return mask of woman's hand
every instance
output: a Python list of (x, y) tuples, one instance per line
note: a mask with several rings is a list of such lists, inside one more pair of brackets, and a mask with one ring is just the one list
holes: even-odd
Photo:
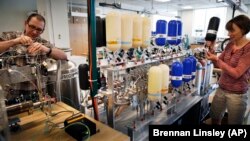
[(205, 43), (205, 47), (208, 48), (209, 52), (214, 54), (215, 52), (215, 48), (214, 50), (215, 46), (215, 41), (206, 41)]
[(206, 52), (206, 58), (209, 60), (214, 61), (218, 61), (219, 58), (214, 54), (210, 52)]

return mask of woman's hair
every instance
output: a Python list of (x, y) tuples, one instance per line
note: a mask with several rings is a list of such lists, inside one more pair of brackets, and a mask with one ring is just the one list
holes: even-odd
[(241, 15), (237, 16), (227, 22), (226, 27), (226, 28), (228, 31), (232, 31), (233, 29), (233, 24), (237, 25), (241, 30), (243, 35), (246, 35), (250, 30), (250, 19), (245, 15)]

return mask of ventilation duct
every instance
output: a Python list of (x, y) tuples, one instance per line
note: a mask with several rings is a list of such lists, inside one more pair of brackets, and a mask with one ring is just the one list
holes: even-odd
[(242, 12), (243, 12), (247, 13), (248, 11), (248, 9), (246, 5), (240, 0), (225, 0), (223, 1), (227, 3), (231, 6), (235, 6), (236, 9)]
[(111, 3), (101, 2), (100, 1), (99, 6), (106, 7), (114, 8), (124, 10), (132, 11), (136, 12), (140, 12), (144, 11), (144, 7), (131, 5), (123, 3), (115, 3), (117, 2), (113, 3), (109, 4)]

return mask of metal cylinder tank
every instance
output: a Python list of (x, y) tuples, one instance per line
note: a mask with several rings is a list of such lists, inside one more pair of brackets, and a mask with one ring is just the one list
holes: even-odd
[[(79, 97), (78, 76), (78, 71), (77, 66), (74, 62), (70, 61), (61, 61), (60, 65), (60, 69), (58, 66), (59, 66), (57, 61), (51, 59), (51, 60), (48, 61), (48, 73), (49, 73), (47, 89), (48, 89), (48, 94), (53, 96), (57, 95), (58, 92), (61, 97), (61, 101), (77, 109), (79, 109), (80, 105)], [(57, 68), (59, 68), (60, 72), (58, 74)], [(59, 76), (59, 80), (58, 78)]]
[(197, 89), (197, 94), (200, 95), (201, 93), (199, 92), (201, 92), (202, 78), (202, 64), (199, 62), (197, 62), (196, 69), (197, 67), (196, 76), (198, 77), (195, 77), (195, 86)]
[(4, 140), (9, 141), (10, 139), (10, 137), (8, 127), (8, 121), (6, 109), (4, 100), (5, 100), (4, 96), (4, 92), (1, 85), (0, 86), (0, 141), (3, 141), (1, 140), (6, 141)]

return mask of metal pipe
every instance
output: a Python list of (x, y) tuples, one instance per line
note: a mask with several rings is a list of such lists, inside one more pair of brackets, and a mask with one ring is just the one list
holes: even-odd
[(32, 106), (33, 108), (33, 102), (31, 101), (28, 101), (24, 102), (8, 106), (6, 106), (6, 111), (7, 109), (8, 116), (10, 116), (22, 113), (23, 112), (29, 111), (31, 108)]
[(56, 79), (56, 94), (57, 100), (59, 103), (62, 99), (61, 94), (61, 77), (62, 73), (61, 70), (62, 72), (61, 67), (61, 60), (58, 60), (57, 63)]
[(35, 109), (40, 107), (43, 104), (47, 102), (50, 102), (48, 101), (43, 101), (45, 102), (39, 101), (34, 103), (31, 101), (28, 101), (24, 102), (8, 106), (6, 106), (6, 110), (8, 114), (8, 116), (10, 116), (22, 113), (23, 112), (25, 112), (31, 110), (31, 108)]
[(236, 9), (236, 5), (234, 3), (233, 5), (233, 9), (232, 18), (234, 18), (235, 13)]
[(197, 94), (200, 95), (201, 95), (201, 90), (202, 76), (202, 64), (198, 62), (197, 63), (197, 68), (195, 82), (195, 86), (197, 89)]
[(25, 102), (24, 102), (12, 105), (6, 107), (6, 108), (8, 112), (13, 111), (20, 109), (25, 109), (25, 108), (33, 106), (33, 102), (31, 101), (27, 101)]
[(96, 55), (96, 25), (95, 8), (95, 0), (87, 0), (88, 14), (88, 52), (89, 50), (88, 54), (90, 70), (90, 89), (93, 107), (94, 107), (94, 118), (97, 120), (99, 120), (98, 113), (98, 109), (97, 98), (95, 98), (95, 96), (97, 93), (97, 72)]

